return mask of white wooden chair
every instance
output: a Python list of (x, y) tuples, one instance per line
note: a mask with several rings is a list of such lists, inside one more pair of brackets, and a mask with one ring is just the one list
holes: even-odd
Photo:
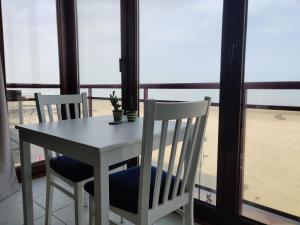
[[(160, 103), (150, 100), (145, 102), (145, 114), (143, 128), (143, 138), (142, 145), (141, 166), (136, 167), (115, 173), (111, 174), (109, 178), (110, 202), (110, 210), (131, 222), (140, 225), (147, 225), (154, 224), (157, 220), (182, 207), (184, 208), (183, 216), (183, 220), (186, 225), (193, 225), (193, 192), (194, 188), (196, 171), (199, 157), (202, 151), (204, 135), (210, 104), (210, 98), (205, 98), (205, 101), (178, 103)], [(162, 121), (161, 130), (160, 145), (159, 149), (157, 167), (152, 167), (153, 136), (154, 125), (156, 121)], [(168, 126), (170, 120), (176, 120), (175, 130), (172, 142), (170, 157), (165, 160), (165, 151)], [(93, 207), (93, 197), (94, 191), (93, 182), (88, 182), (84, 188), (90, 195), (90, 225), (92, 225)], [(176, 147), (179, 141), (179, 134), (184, 128), (184, 136), (181, 149)], [(167, 172), (163, 170), (163, 165), (167, 162), (168, 166)], [(176, 155), (179, 156), (179, 161), (175, 163)], [(183, 123), (186, 118), (188, 120)]]
[[(84, 196), (83, 187), (85, 183), (93, 179), (93, 168), (86, 164), (65, 156), (60, 155), (55, 153), (50, 150), (44, 149), (46, 165), (46, 201), (45, 224), (50, 225), (51, 221), (53, 198), (53, 188), (56, 188), (74, 200), (75, 204), (75, 225), (82, 225), (82, 214), (84, 203)], [(62, 120), (62, 111), (61, 111), (63, 104), (65, 107), (66, 119), (71, 119), (70, 114), (70, 104), (75, 105), (74, 110), (75, 118), (80, 118), (80, 114), (83, 117), (88, 117), (87, 97), (86, 93), (75, 95), (42, 95), (39, 93), (35, 93), (36, 104), (39, 122), (42, 123), (47, 121), (45, 111), (45, 106), (49, 117), (49, 121), (55, 121), (52, 105), (56, 106), (57, 118), (58, 120)], [(73, 193), (59, 183), (58, 180), (61, 180), (70, 185), (74, 189)]]
[[(88, 197), (86, 197), (84, 190), (84, 184), (93, 179), (93, 167), (84, 163), (80, 162), (69, 157), (57, 154), (50, 150), (44, 149), (45, 154), (47, 182), (46, 187), (46, 206), (45, 225), (51, 225), (51, 216), (53, 200), (53, 186), (74, 200), (75, 204), (75, 225), (82, 225), (82, 218), (83, 206), (87, 206)], [(42, 95), (39, 93), (35, 93), (36, 104), (39, 122), (42, 123), (47, 121), (45, 111), (45, 106), (50, 121), (58, 120), (62, 120), (62, 107), (64, 104), (66, 115), (66, 119), (71, 119), (70, 110), (70, 105), (75, 105), (74, 109), (75, 119), (79, 119), (81, 114), (83, 118), (88, 117), (87, 97), (86, 93), (74, 95)], [(74, 189), (73, 193), (58, 183), (56, 179), (61, 180), (70, 185)], [(126, 165), (129, 161), (125, 161), (109, 166), (110, 170)], [(52, 106), (56, 107), (57, 117), (56, 119), (54, 115)]]

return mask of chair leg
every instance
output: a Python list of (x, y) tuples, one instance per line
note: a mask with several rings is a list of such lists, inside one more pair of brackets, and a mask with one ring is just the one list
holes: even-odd
[(121, 215), (120, 223), (123, 224), (124, 223), (124, 219)]
[(142, 220), (139, 225), (149, 225), (147, 221), (144, 221)]
[(50, 175), (47, 175), (46, 184), (46, 201), (45, 218), (45, 224), (47, 225), (51, 225), (52, 212), (53, 200), (53, 196), (54, 188), (51, 184), (51, 180)]
[[(125, 222), (123, 217), (121, 215), (120, 217), (120, 224), (123, 224)], [(123, 165), (123, 170), (126, 170), (127, 168), (127, 164)]]
[(184, 206), (184, 210), (183, 223), (185, 225), (194, 225), (194, 216), (193, 201), (191, 201), (191, 202)]
[(83, 188), (83, 191), (84, 205), (82, 206), (87, 207), (89, 206), (88, 199), (89, 201), (89, 195)]
[(89, 199), (89, 225), (93, 225), (93, 213), (94, 209), (93, 206), (94, 208), (93, 204), (94, 206), (93, 202), (93, 198), (90, 194)]
[(83, 184), (81, 183), (77, 183), (74, 187), (74, 199), (75, 205), (74, 203), (75, 211), (75, 225), (81, 225), (83, 224), (82, 220), (83, 216), (83, 202), (84, 202), (83, 198), (83, 194), (82, 192), (83, 188)]

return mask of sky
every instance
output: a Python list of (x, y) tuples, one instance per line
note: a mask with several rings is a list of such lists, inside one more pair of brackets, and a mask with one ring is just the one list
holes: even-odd
[[(140, 0), (140, 83), (214, 82), (219, 82), (220, 70), (222, 15), (223, 0)], [(55, 11), (55, 0), (2, 0), (7, 78), (7, 82), (40, 83), (59, 83), (59, 77), (56, 18)], [(249, 0), (248, 23), (246, 52), (245, 81), (300, 81), (300, 0)], [(81, 83), (121, 83), (118, 62), (120, 55), (120, 9), (119, 0), (77, 0), (78, 6), (79, 63)]]

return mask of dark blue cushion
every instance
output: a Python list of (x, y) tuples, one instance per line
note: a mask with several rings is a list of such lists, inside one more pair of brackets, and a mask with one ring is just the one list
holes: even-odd
[[(114, 173), (109, 176), (109, 192), (110, 204), (115, 207), (134, 213), (137, 213), (138, 207), (139, 178), (140, 174), (140, 167), (134, 167), (129, 169)], [(153, 206), (152, 205), (153, 196), (155, 181), (156, 167), (151, 167), (151, 183), (150, 192), (149, 207)], [(162, 175), (161, 184), (160, 194), (159, 199), (159, 203), (163, 202), (162, 201), (165, 184), (167, 176), (167, 172), (163, 171)], [(92, 181), (87, 183), (84, 187), (89, 194), (94, 195), (94, 182)], [(176, 177), (172, 176), (170, 188), (169, 197), (171, 196), (173, 188), (175, 182), (175, 178)]]
[[(66, 156), (60, 156), (50, 159), (50, 167), (59, 174), (68, 179), (73, 181), (74, 182), (79, 182), (89, 178), (93, 177), (93, 167), (89, 165), (79, 161)], [(113, 165), (109, 167), (110, 170), (118, 167), (123, 165), (128, 161), (125, 161), (120, 163)]]

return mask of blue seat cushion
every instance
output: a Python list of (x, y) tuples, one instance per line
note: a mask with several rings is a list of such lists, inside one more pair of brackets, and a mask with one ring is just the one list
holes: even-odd
[[(89, 165), (79, 161), (66, 156), (59, 156), (54, 158), (50, 159), (50, 167), (59, 174), (64, 177), (75, 182), (79, 182), (90, 178), (93, 177), (93, 167)], [(118, 167), (123, 165), (127, 163), (127, 161), (126, 161), (113, 165), (109, 167), (110, 170)]]
[[(134, 167), (129, 169), (114, 173), (109, 176), (109, 192), (110, 204), (115, 207), (128, 211), (128, 212), (137, 213), (138, 209), (138, 198), (139, 186), (140, 170), (140, 166)], [(155, 181), (156, 171), (156, 167), (152, 167), (151, 170), (150, 188), (149, 209), (152, 205), (153, 196)], [(167, 172), (163, 171), (162, 176), (161, 182), (161, 186), (159, 198), (159, 203), (163, 202), (162, 201), (165, 184), (167, 176)], [(92, 181), (87, 183), (84, 187), (89, 194), (94, 195), (94, 182)], [(175, 181), (175, 177), (172, 175), (169, 196), (170, 199)]]

